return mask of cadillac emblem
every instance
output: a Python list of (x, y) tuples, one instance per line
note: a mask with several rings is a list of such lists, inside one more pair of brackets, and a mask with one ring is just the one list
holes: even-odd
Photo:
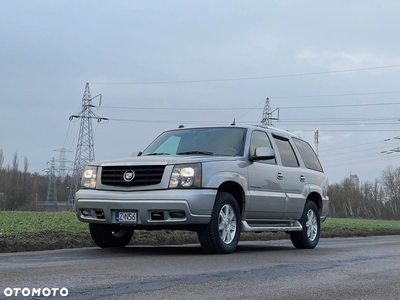
[(123, 178), (126, 182), (128, 182), (132, 181), (135, 177), (135, 172), (132, 170), (128, 170), (124, 173)]

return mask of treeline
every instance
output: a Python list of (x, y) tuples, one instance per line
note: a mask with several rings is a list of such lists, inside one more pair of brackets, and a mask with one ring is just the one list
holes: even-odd
[[(376, 179), (374, 183), (366, 182), (360, 184), (357, 180), (346, 178), (339, 184), (333, 184), (329, 186), (330, 208), (329, 217), (355, 218), (376, 219), (389, 219), (400, 220), (400, 168), (389, 167), (382, 174), (381, 179)], [(14, 154), (11, 165), (3, 166), (4, 162), (3, 152), (0, 148), (0, 210), (36, 210), (40, 209), (40, 204), (46, 201), (49, 183), (49, 176), (28, 172), (29, 163), (27, 157), (24, 158), (22, 171), (19, 170), (19, 161), (17, 153)], [(60, 203), (68, 200), (71, 179), (68, 175), (63, 181), (58, 175), (56, 182), (57, 199)]]
[[(49, 182), (49, 177), (38, 173), (32, 173), (28, 172), (29, 165), (28, 160), (25, 156), (22, 171), (19, 170), (19, 161), (18, 154), (14, 153), (11, 165), (3, 166), (4, 162), (4, 157), (3, 152), (0, 148), (0, 210), (38, 210), (43, 202), (46, 201), (47, 193)], [(58, 201), (67, 201), (68, 197), (68, 188), (70, 183), (70, 179), (68, 176), (62, 181), (59, 176), (56, 183), (57, 197)]]
[(344, 179), (340, 184), (334, 184), (329, 187), (330, 207), (329, 217), (377, 219), (387, 219), (400, 220), (400, 168), (389, 167), (383, 172), (380, 180), (376, 179), (374, 183), (367, 182), (360, 184), (349, 178)]

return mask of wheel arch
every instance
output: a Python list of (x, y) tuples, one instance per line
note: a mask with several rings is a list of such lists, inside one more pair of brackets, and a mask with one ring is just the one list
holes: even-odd
[(320, 194), (316, 192), (312, 192), (308, 195), (307, 200), (314, 202), (318, 209), (319, 214), (321, 215), (322, 211), (322, 198)]
[(235, 198), (240, 210), (240, 214), (243, 215), (243, 211), (245, 206), (245, 196), (244, 191), (242, 187), (239, 183), (232, 181), (226, 181), (221, 184), (218, 188), (218, 192), (225, 192), (229, 193)]

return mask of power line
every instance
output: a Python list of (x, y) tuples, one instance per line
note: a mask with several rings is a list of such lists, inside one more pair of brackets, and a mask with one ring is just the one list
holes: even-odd
[[(352, 161), (361, 159), (369, 157), (380, 157), (380, 159), (390, 154), (396, 153), (397, 148), (393, 145), (387, 144), (382, 146), (365, 149), (361, 149), (357, 150), (344, 152), (340, 153), (336, 152), (335, 154), (321, 155), (321, 159), (324, 163), (324, 165), (328, 165), (331, 163), (339, 164), (345, 161), (352, 160)], [(361, 155), (353, 156), (349, 156), (345, 154), (356, 153), (364, 152), (366, 151), (374, 151), (373, 153), (368, 153)], [(354, 148), (359, 146), (377, 143), (378, 142), (372, 143), (366, 143), (354, 146), (349, 146), (344, 148)], [(330, 159), (326, 160), (327, 157), (331, 157), (336, 156), (336, 159)], [(387, 149), (389, 150), (381, 151), (377, 149)], [(388, 139), (384, 141), (391, 140), (392, 139)], [(379, 151), (379, 153), (375, 152), (376, 151)], [(341, 156), (345, 155), (345, 157)], [(395, 155), (391, 156), (392, 157)]]
[[(314, 121), (313, 123), (304, 124), (302, 123), (282, 122), (281, 124), (285, 124), (287, 123), (291, 125), (302, 126), (308, 126), (312, 125), (323, 126), (354, 126), (361, 125), (365, 126), (374, 125), (400, 125), (400, 123), (390, 122), (383, 122), (365, 123), (366, 122), (358, 123), (349, 123), (329, 124), (323, 124)], [(353, 121), (356, 122), (361, 122), (359, 121)], [(370, 122), (372, 121), (367, 121)]]
[(273, 96), (270, 98), (279, 99), (283, 99), (302, 98), (316, 98), (331, 97), (335, 97), (354, 96), (359, 96), (374, 95), (391, 94), (395, 94), (400, 93), (400, 91), (385, 91), (381, 92), (368, 92), (352, 93), (332, 94), (313, 95), (309, 95), (289, 96)]
[(389, 103), (371, 103), (357, 104), (353, 104), (333, 105), (328, 105), (308, 106), (299, 106), (285, 107), (281, 107), (281, 109), (299, 109), (318, 108), (334, 108), (349, 107), (353, 107), (372, 106), (376, 106), (395, 105), (400, 105), (400, 102), (391, 102)]
[[(183, 124), (181, 123), (188, 124), (203, 124), (207, 123), (203, 120), (197, 120), (199, 121), (193, 120), (186, 120), (188, 121), (180, 120), (173, 120), (175, 121), (167, 120), (159, 120), (139, 119), (128, 119), (112, 118), (108, 118), (109, 121), (127, 122), (146, 123), (150, 123), (171, 124)], [(209, 121), (208, 124), (226, 124), (228, 125), (232, 122), (224, 121)]]
[[(398, 129), (325, 129), (322, 131), (327, 132), (368, 132), (397, 132), (400, 130)], [(315, 131), (315, 129), (301, 129), (301, 131), (308, 132)], [(298, 129), (292, 129), (294, 130), (289, 129), (285, 129), (292, 132), (294, 131), (298, 131)]]
[(242, 110), (249, 109), (251, 108), (241, 107), (234, 108), (230, 107), (226, 107), (216, 108), (217, 107), (210, 108), (212, 107), (204, 108), (188, 108), (168, 107), (140, 107), (120, 106), (103, 106), (103, 108), (120, 109), (144, 110), (160, 110), (181, 111), (198, 111), (200, 110), (205, 111), (209, 111), (216, 110), (214, 111), (225, 110)]
[[(355, 120), (352, 122), (362, 122), (360, 123), (337, 123), (343, 121), (339, 120), (335, 121), (336, 120), (325, 120), (325, 122), (329, 122), (332, 124), (322, 124), (318, 120), (312, 121), (308, 120), (308, 122), (306, 125), (302, 120), (284, 121), (280, 121), (279, 123), (281, 126), (286, 124), (288, 126), (312, 126), (316, 125), (321, 126), (357, 126), (361, 125), (365, 126), (388, 125), (400, 125), (400, 122), (396, 124), (397, 118), (391, 120), (394, 122), (372, 122), (378, 120), (372, 119)], [(206, 122), (203, 120), (167, 120), (153, 119), (155, 120), (147, 119), (135, 119), (113, 118), (108, 118), (109, 121), (128, 122), (132, 122), (143, 123), (147, 122), (150, 123), (173, 124), (181, 123), (192, 124), (203, 124)], [(217, 124), (227, 124), (231, 121), (217, 120), (213, 121), (209, 120), (208, 123)], [(253, 124), (255, 125), (259, 123), (252, 121), (244, 121), (240, 124)], [(376, 131), (372, 129), (359, 130), (361, 129), (347, 129), (353, 131)], [(342, 131), (342, 129), (324, 129), (324, 131)], [(294, 129), (298, 131), (298, 128)], [(241, 125), (237, 124), (239, 126)]]
[(329, 154), (321, 155), (320, 153), (320, 157), (323, 157), (325, 160), (327, 157), (331, 157), (333, 156), (336, 158), (338, 158), (343, 155), (353, 153), (358, 153), (368, 151), (374, 151), (379, 149), (383, 149), (394, 148), (387, 145), (386, 146), (376, 147), (372, 148), (362, 149), (352, 151), (342, 152), (336, 152), (333, 154)]
[(349, 162), (343, 163), (338, 162), (332, 163), (334, 162), (323, 164), (324, 168), (332, 168), (343, 167), (351, 165), (356, 165), (368, 163), (375, 162), (379, 161), (392, 160), (395, 158), (399, 158), (400, 156), (400, 155), (395, 155), (391, 156), (386, 156), (381, 158), (375, 159), (373, 161), (370, 159), (358, 161)]
[(330, 74), (334, 74), (341, 73), (362, 71), (375, 70), (383, 69), (396, 68), (400, 67), (400, 65), (391, 65), (387, 66), (383, 66), (362, 68), (341, 70), (333, 71), (315, 72), (303, 73), (292, 74), (276, 75), (265, 76), (253, 77), (226, 78), (218, 79), (212, 79), (190, 80), (164, 81), (153, 81), (131, 82), (93, 82), (90, 84), (117, 85), (129, 85), (152, 84), (171, 84), (194, 83), (222, 82), (230, 81), (234, 81), (257, 80), (264, 79), (285, 78), (294, 77), (309, 76)]
[(391, 118), (384, 116), (386, 117), (382, 117), (362, 118), (327, 118), (321, 119), (317, 118), (313, 119), (289, 119), (281, 121), (281, 123), (301, 122), (302, 123), (311, 123), (318, 122), (318, 124), (322, 122), (345, 122), (343, 121), (350, 122), (373, 121), (389, 121), (387, 120), (398, 121), (400, 117), (389, 117)]
[(354, 145), (344, 147), (325, 149), (327, 150), (323, 150), (320, 152), (333, 151), (340, 150), (348, 148), (354, 148), (362, 146), (374, 144), (378, 143), (387, 142), (391, 140), (399, 140), (400, 138), (400, 137), (395, 137), (391, 138), (374, 142), (366, 143), (362, 144)]
[[(160, 110), (183, 111), (197, 111), (201, 110), (206, 111), (234, 110), (246, 110), (248, 109), (253, 110), (257, 108), (262, 103), (264, 103), (264, 99), (254, 107), (203, 107), (205, 108), (197, 107), (190, 108), (174, 107), (143, 107), (121, 106), (102, 106), (103, 108), (116, 109), (123, 109), (144, 110)], [(353, 104), (331, 105), (302, 106), (280, 106), (279, 109), (297, 109), (332, 108), (355, 107), (381, 106), (392, 105), (400, 105), (400, 102), (388, 102), (384, 103), (373, 103)]]
[[(360, 118), (331, 118), (317, 119), (319, 118), (313, 119), (294, 119), (278, 120), (281, 125), (287, 124), (290, 125), (333, 125), (331, 126), (338, 125), (360, 125), (358, 124), (349, 124), (345, 123), (333, 124), (320, 124), (323, 123), (327, 123), (350, 122), (361, 122), (384, 121), (399, 121), (399, 117), (389, 117), (386, 116), (382, 117)], [(126, 119), (112, 118), (108, 120), (121, 121), (142, 122), (147, 121), (142, 119)], [(176, 121), (162, 120), (158, 119), (153, 122), (164, 123), (176, 123)], [(179, 121), (182, 122), (186, 122), (190, 123), (193, 122), (205, 122), (203, 121), (196, 121), (190, 120), (192, 121)], [(385, 123), (373, 123), (373, 125), (380, 124), (392, 124), (394, 123), (383, 122)], [(254, 121), (242, 121), (242, 123), (254, 123)], [(212, 122), (224, 123), (228, 123), (225, 121), (214, 121)], [(146, 120), (152, 122), (152, 120)]]
[[(210, 121), (206, 122), (203, 120), (166, 120), (132, 119), (112, 118), (108, 118), (109, 121), (141, 123), (166, 124), (184, 124), (188, 125), (192, 124), (195, 125), (199, 124), (206, 125), (226, 125), (230, 124), (230, 121)], [(311, 129), (305, 128), (298, 128), (298, 126), (316, 126), (314, 125), (323, 126), (357, 126), (362, 125), (366, 127), (370, 126), (385, 125), (400, 125), (400, 123), (391, 123), (383, 122), (379, 123), (373, 123), (365, 124), (367, 123), (351, 124), (323, 124), (317, 123), (313, 124), (291, 123), (283, 129), (293, 132), (301, 130), (300, 131), (304, 132), (315, 131), (315, 128)], [(346, 129), (323, 129), (323, 132), (350, 132), (348, 131), (357, 132), (398, 132), (400, 129), (356, 129), (348, 128)], [(246, 121), (240, 123), (244, 125), (249, 124), (257, 125), (259, 123), (252, 121)], [(283, 127), (284, 123), (280, 123), (280, 127)], [(290, 128), (290, 126), (296, 126), (296, 128)], [(239, 126), (241, 124), (236, 124)]]
[(258, 107), (258, 105), (259, 105), (265, 101), (262, 101), (257, 104), (257, 105), (250, 109), (244, 114), (240, 117), (237, 119), (240, 120), (241, 119), (249, 113)]
[(324, 163), (324, 164), (329, 163), (336, 163), (340, 162), (341, 163), (345, 161), (351, 160), (352, 161), (359, 159), (361, 159), (369, 157), (374, 157), (378, 155), (377, 153), (368, 153), (370, 154), (366, 154), (354, 156), (349, 156), (342, 158), (336, 157), (338, 158), (333, 159), (325, 160), (323, 156), (321, 159)]

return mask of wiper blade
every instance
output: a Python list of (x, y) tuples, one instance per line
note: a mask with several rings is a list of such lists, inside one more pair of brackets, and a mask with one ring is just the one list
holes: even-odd
[(178, 152), (177, 155), (188, 155), (193, 154), (208, 155), (213, 155), (213, 152), (205, 151), (188, 151), (186, 152)]
[(145, 154), (145, 156), (156, 155), (170, 155), (170, 153), (159, 153), (155, 152), (157, 153), (151, 153)]

